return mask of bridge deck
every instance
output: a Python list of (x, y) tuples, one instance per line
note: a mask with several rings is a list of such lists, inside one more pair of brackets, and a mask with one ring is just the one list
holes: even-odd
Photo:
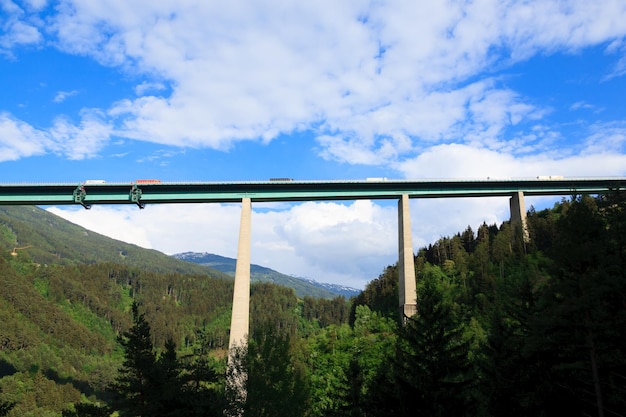
[(559, 177), (545, 178), (540, 177), (531, 179), (431, 180), (391, 180), (385, 179), (318, 181), (295, 181), (291, 180), (236, 182), (174, 182), (144, 181), (117, 183), (94, 182), (70, 183), (47, 183), (0, 184), (0, 205), (64, 205), (81, 204), (85, 206), (96, 204), (139, 204), (180, 203), (239, 202), (244, 198), (249, 198), (254, 202), (377, 199), (396, 199), (405, 194), (412, 198), (435, 198), (509, 196), (520, 191), (528, 196), (551, 195), (597, 194), (617, 189), (623, 189), (626, 185), (626, 177), (596, 178), (567, 178)]

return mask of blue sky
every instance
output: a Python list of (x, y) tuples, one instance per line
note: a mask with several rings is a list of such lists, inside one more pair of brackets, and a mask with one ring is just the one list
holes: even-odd
[[(256, 1), (92, 0), (0, 0), (0, 182), (78, 182), (88, 179), (123, 181), (151, 178), (174, 181), (264, 180), (274, 177), (309, 179), (533, 177), (539, 175), (590, 176), (626, 176), (626, 4), (622, 0), (584, 1), (505, 1), (493, 0), (433, 2), (395, 1)], [(361, 287), (397, 259), (395, 205), (376, 201), (254, 206), (252, 261), (292, 274)], [(49, 208), (54, 212), (98, 232), (168, 253), (195, 250), (235, 257), (238, 205), (150, 207), (141, 211), (131, 207)], [(499, 222), (508, 217), (507, 199), (414, 201), (411, 205), (415, 248), (484, 221)], [(526, 205), (549, 206), (554, 200), (528, 200)]]

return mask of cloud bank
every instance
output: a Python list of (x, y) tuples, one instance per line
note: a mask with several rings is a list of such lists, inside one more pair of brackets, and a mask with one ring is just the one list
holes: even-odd
[[(540, 121), (552, 110), (511, 88), (498, 72), (539, 54), (573, 53), (589, 47), (607, 43), (607, 52), (616, 56), (614, 67), (607, 70), (607, 77), (623, 76), (626, 5), (623, 1), (508, 1), (488, 0), (417, 4), (410, 1), (356, 1), (339, 4), (328, 0), (314, 2), (232, 1), (227, 4), (211, 2), (125, 0), (61, 1), (30, 1), (21, 6), (8, 0), (2, 3), (6, 15), (0, 45), (6, 53), (23, 46), (50, 43), (66, 53), (86, 56), (138, 79), (135, 97), (128, 97), (97, 110), (101, 116), (95, 121), (92, 109), (87, 109), (74, 126), (55, 119), (47, 129), (23, 128), (22, 141), (32, 142), (27, 148), (64, 154), (71, 158), (94, 157), (114, 136), (182, 147), (228, 149), (241, 140), (270, 141), (279, 135), (302, 131), (315, 131), (321, 157), (345, 163), (373, 165), (406, 164), (436, 145), (458, 144), (505, 153), (517, 159), (528, 153), (548, 153), (563, 147), (553, 140), (560, 135), (559, 126), (547, 126)], [(62, 138), (75, 137), (78, 132), (89, 145), (74, 153), (71, 146), (61, 146)], [(5, 143), (4, 159), (29, 156), (29, 150)], [(570, 153), (574, 158), (600, 154), (597, 150), (579, 146)], [(582, 126), (583, 135), (592, 136), (591, 126)]]

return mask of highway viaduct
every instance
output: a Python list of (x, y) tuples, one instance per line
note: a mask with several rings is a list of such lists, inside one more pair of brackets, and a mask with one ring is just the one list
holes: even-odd
[(396, 180), (373, 178), (365, 180), (299, 181), (284, 178), (270, 181), (230, 182), (163, 182), (156, 180), (139, 180), (131, 182), (110, 183), (97, 180), (89, 180), (78, 183), (34, 183), (0, 184), (0, 205), (81, 205), (87, 209), (96, 204), (135, 204), (142, 209), (147, 204), (186, 203), (242, 203), (229, 348), (244, 344), (249, 328), (251, 216), (253, 202), (267, 202), (378, 199), (398, 199), (399, 281), (399, 311), (402, 316), (412, 316), (416, 311), (416, 285), (409, 210), (409, 198), (499, 197), (510, 198), (511, 222), (520, 224), (527, 239), (524, 196), (568, 196), (584, 194), (600, 194), (623, 189), (626, 185), (626, 177), (594, 178), (568, 178), (551, 176), (519, 179), (496, 179)]

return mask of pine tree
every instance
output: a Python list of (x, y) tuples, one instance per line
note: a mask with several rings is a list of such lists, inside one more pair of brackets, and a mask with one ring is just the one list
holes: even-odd
[(219, 366), (218, 360), (210, 356), (210, 346), (211, 342), (210, 335), (205, 328), (197, 332), (196, 340), (191, 354), (182, 358), (183, 365), (182, 386), (182, 401), (187, 411), (184, 415), (190, 417), (195, 416), (199, 417), (224, 416), (225, 400), (224, 373), (215, 369)]
[(181, 375), (181, 365), (178, 359), (176, 349), (176, 345), (173, 340), (168, 339), (165, 345), (165, 351), (163, 351), (155, 362), (153, 387), (156, 397), (153, 401), (155, 402), (155, 407), (153, 407), (154, 417), (186, 417), (190, 415), (184, 402)]
[(124, 355), (125, 359), (112, 388), (116, 395), (114, 407), (122, 417), (155, 417), (158, 406), (155, 385), (155, 369), (156, 359), (150, 334), (150, 327), (143, 314), (139, 314), (137, 302), (132, 304), (133, 326), (120, 337), (120, 342), (124, 349)]
[(292, 417), (303, 416), (307, 412), (309, 395), (302, 370), (294, 364), (290, 350), (290, 337), (288, 332), (276, 330), (273, 325), (267, 325), (257, 330), (257, 336), (249, 342), (247, 350), (240, 350), (236, 355), (231, 366), (231, 371), (248, 376), (245, 382), (245, 396), (237, 396), (238, 392), (233, 392), (235, 401), (231, 401), (231, 408), (226, 415), (238, 416), (239, 415), (261, 417)]
[(437, 267), (429, 266), (418, 287), (417, 314), (400, 330), (396, 358), (396, 382), (399, 395), (397, 415), (406, 416), (420, 415), (441, 416), (472, 414), (468, 407), (468, 390), (470, 366), (468, 358), (469, 344), (464, 337), (464, 329), (460, 319), (458, 307), (452, 296), (455, 289)]

